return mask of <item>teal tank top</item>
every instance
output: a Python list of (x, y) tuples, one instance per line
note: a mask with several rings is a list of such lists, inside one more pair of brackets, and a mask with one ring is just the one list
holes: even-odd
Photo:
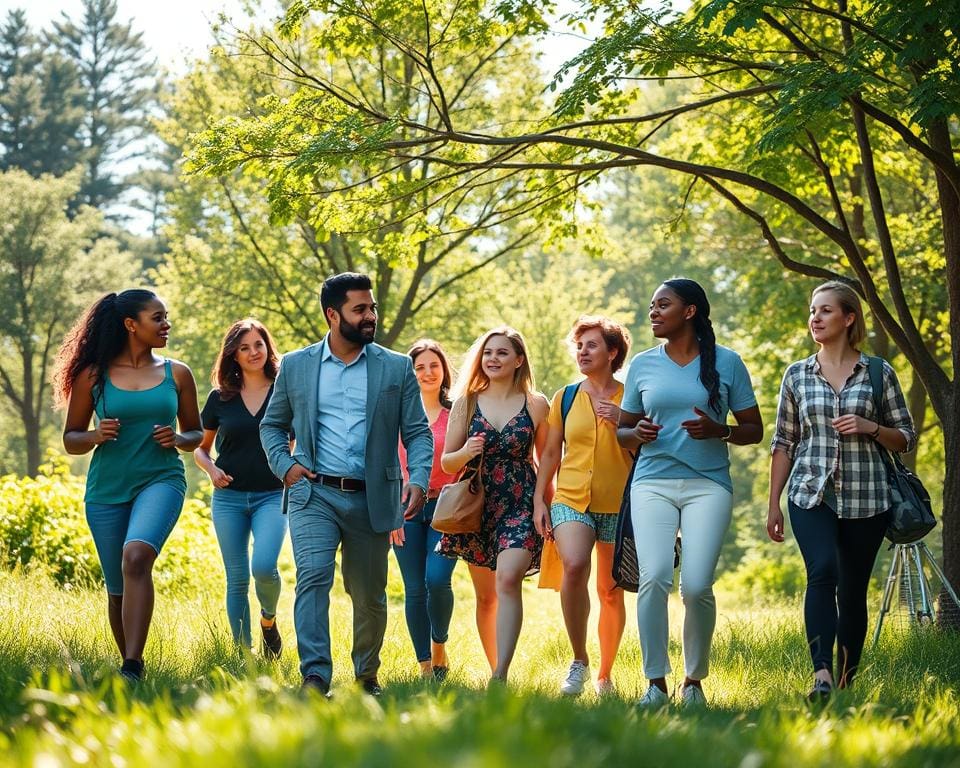
[(131, 502), (146, 486), (156, 483), (168, 484), (185, 493), (186, 484), (183, 464), (177, 448), (163, 449), (152, 437), (155, 425), (175, 425), (178, 408), (178, 394), (174, 380), (170, 361), (166, 359), (164, 381), (149, 389), (137, 391), (117, 389), (105, 374), (102, 391), (94, 391), (96, 419), (115, 418), (121, 422), (117, 440), (104, 442), (95, 448), (87, 476), (85, 499), (86, 503), (119, 504)]

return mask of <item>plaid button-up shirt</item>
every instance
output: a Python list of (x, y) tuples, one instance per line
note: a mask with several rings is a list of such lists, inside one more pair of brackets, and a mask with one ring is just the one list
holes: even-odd
[(836, 392), (823, 376), (816, 355), (790, 365), (784, 375), (780, 391), (776, 426), (770, 452), (783, 451), (793, 463), (788, 489), (788, 499), (798, 507), (808, 509), (822, 503), (828, 482), (832, 482), (835, 493), (837, 515), (843, 518), (864, 518), (883, 513), (890, 505), (887, 471), (875, 441), (866, 434), (840, 435), (830, 422), (841, 415), (854, 414), (898, 430), (906, 437), (908, 451), (913, 449), (917, 439), (912, 419), (895, 373), (889, 363), (883, 362), (883, 391), (881, 397), (881, 414), (877, 415), (868, 370), (868, 357), (863, 354), (840, 392)]

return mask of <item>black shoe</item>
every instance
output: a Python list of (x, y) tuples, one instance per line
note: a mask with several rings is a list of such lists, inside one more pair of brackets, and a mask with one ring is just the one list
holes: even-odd
[(144, 671), (144, 661), (135, 659), (125, 659), (120, 668), (119, 672), (126, 682), (131, 683), (138, 683), (143, 679)]
[(361, 680), (357, 680), (365, 693), (373, 697), (379, 697), (382, 695), (383, 691), (376, 677)]
[(449, 673), (449, 668), (446, 666), (433, 666), (433, 674), (434, 678), (437, 683), (443, 683), (447, 677)]
[(308, 675), (303, 678), (300, 690), (301, 694), (308, 694), (311, 692), (315, 692), (324, 698), (331, 699), (330, 688), (330, 683), (318, 675)]
[(275, 618), (270, 628), (260, 624), (262, 635), (261, 651), (264, 658), (268, 660), (275, 660), (280, 658), (283, 646), (281, 637), (277, 627), (277, 622)]
[(814, 684), (811, 690), (807, 695), (807, 699), (810, 703), (817, 704), (822, 704), (827, 702), (831, 696), (833, 688), (831, 684), (821, 679), (815, 679)]

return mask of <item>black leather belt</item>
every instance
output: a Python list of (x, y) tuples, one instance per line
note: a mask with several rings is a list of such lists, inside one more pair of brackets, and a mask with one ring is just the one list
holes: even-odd
[(313, 478), (313, 482), (322, 484), (326, 486), (333, 487), (345, 492), (356, 492), (365, 490), (365, 481), (360, 479), (333, 476), (318, 474)]

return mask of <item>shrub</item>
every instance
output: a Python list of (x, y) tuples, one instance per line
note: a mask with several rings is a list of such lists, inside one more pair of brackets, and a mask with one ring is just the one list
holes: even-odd
[(85, 520), (83, 501), (84, 485), (82, 478), (72, 476), (64, 459), (57, 457), (42, 467), (38, 477), (3, 476), (0, 480), (0, 563), (7, 569), (21, 568), (26, 570), (44, 567), (60, 585), (96, 583), (102, 576), (94, 544)]
[[(70, 474), (68, 464), (63, 457), (53, 456), (36, 477), (3, 476), (0, 480), (0, 566), (8, 570), (45, 570), (61, 586), (80, 585), (97, 586), (102, 585), (102, 573), (93, 540), (86, 522), (83, 499), (85, 486), (84, 479)], [(210, 585), (211, 576), (222, 573), (222, 564), (207, 506), (199, 498), (186, 499), (182, 514), (158, 562), (155, 574), (157, 585), (170, 588), (197, 588)]]
[(803, 590), (805, 583), (805, 569), (800, 555), (792, 548), (766, 548), (749, 550), (737, 566), (723, 575), (718, 582), (718, 588), (739, 594), (760, 597), (794, 596)]

